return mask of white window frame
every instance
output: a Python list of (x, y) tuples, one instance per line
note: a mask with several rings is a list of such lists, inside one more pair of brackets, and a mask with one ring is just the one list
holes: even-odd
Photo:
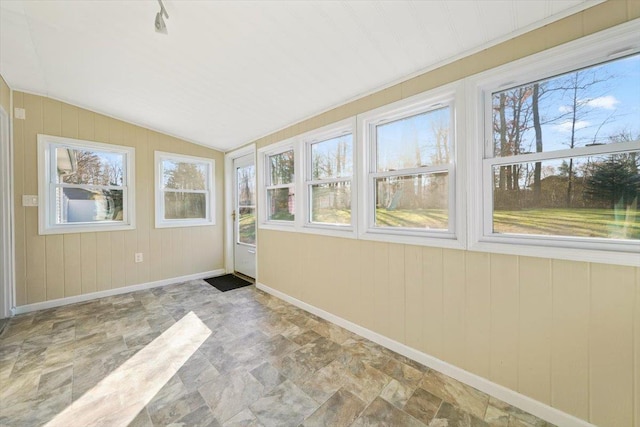
[[(358, 146), (362, 154), (358, 156), (359, 181), (359, 222), (360, 226), (359, 237), (362, 239), (461, 249), (465, 247), (465, 227), (464, 172), (456, 165), (463, 164), (464, 147), (463, 140), (464, 128), (460, 125), (464, 122), (463, 111), (459, 106), (463, 97), (463, 83), (455, 82), (379, 108), (359, 115), (357, 128), (359, 136)], [(439, 172), (445, 170), (448, 174), (449, 198), (448, 202), (449, 214), (449, 222), (447, 231), (406, 228), (375, 227), (375, 179), (381, 176)], [(453, 160), (451, 164), (408, 169), (396, 172), (376, 172), (376, 127), (380, 125), (441, 108), (446, 106), (450, 109), (450, 141)]]
[[(356, 118), (352, 117), (303, 134), (299, 138), (299, 143), (303, 150), (305, 159), (304, 168), (304, 184), (303, 199), (304, 207), (303, 211), (305, 231), (318, 234), (355, 237), (356, 233), (358, 213), (357, 204), (357, 162), (358, 144), (356, 132)], [(311, 221), (312, 210), (311, 205), (311, 186), (321, 184), (333, 183), (335, 182), (349, 182), (351, 194), (351, 224), (343, 224), (319, 223)], [(348, 177), (333, 178), (313, 180), (311, 176), (312, 170), (312, 145), (343, 136), (352, 134), (352, 175)]]
[[(291, 231), (296, 231), (301, 226), (302, 208), (300, 201), (300, 188), (302, 188), (300, 181), (302, 176), (300, 172), (300, 152), (297, 138), (291, 138), (258, 150), (258, 158), (256, 163), (258, 223), (258, 228)], [(268, 209), (269, 205), (267, 197), (269, 190), (279, 188), (293, 188), (295, 197), (294, 220), (290, 221), (284, 220), (274, 220), (268, 219)], [(293, 150), (294, 154), (294, 178), (292, 183), (275, 185), (271, 185), (270, 178), (270, 170), (269, 157)]]
[(470, 172), (469, 193), (470, 198), (469, 223), (470, 238), (469, 249), (473, 250), (571, 260), (640, 266), (640, 242), (573, 237), (497, 234), (492, 232), (492, 218), (493, 212), (491, 167), (495, 165), (537, 161), (548, 159), (604, 154), (640, 149), (640, 141), (520, 155), (517, 160), (513, 157), (484, 157), (488, 146), (493, 151), (492, 142), (490, 107), (492, 93), (552, 77), (575, 70), (640, 52), (640, 42), (637, 35), (640, 30), (640, 21), (636, 20), (616, 27), (490, 70), (467, 79), (467, 132), (469, 136), (469, 157), (468, 168)]
[[(40, 235), (89, 232), (127, 230), (135, 229), (135, 177), (134, 173), (135, 157), (135, 148), (126, 146), (115, 145), (48, 135), (38, 134), (38, 185), (39, 201), (38, 206), (39, 228)], [(62, 185), (53, 182), (52, 172), (52, 162), (54, 162), (55, 150), (58, 146), (86, 150), (93, 150), (124, 155), (123, 186), (105, 186), (103, 187), (123, 189), (123, 221), (104, 221), (92, 223), (77, 223), (55, 224), (55, 188)], [(97, 187), (93, 185), (89, 187)]]
[[(215, 225), (215, 160), (210, 158), (206, 158), (174, 153), (154, 151), (155, 177), (155, 228), (187, 227)], [(162, 162), (166, 160), (183, 163), (205, 164), (207, 167), (206, 190), (180, 190), (180, 192), (205, 194), (206, 200), (206, 213), (205, 218), (173, 219), (168, 219), (164, 218), (164, 195)]]

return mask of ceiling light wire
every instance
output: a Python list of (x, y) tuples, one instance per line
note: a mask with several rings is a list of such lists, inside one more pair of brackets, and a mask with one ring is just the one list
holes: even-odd
[(155, 28), (156, 32), (163, 34), (168, 34), (167, 27), (163, 17), (170, 18), (162, 2), (162, 0), (158, 0), (161, 10), (156, 14), (155, 21)]

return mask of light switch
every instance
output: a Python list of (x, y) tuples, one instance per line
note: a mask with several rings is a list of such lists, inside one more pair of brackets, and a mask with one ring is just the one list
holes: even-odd
[(26, 110), (23, 108), (15, 108), (14, 111), (14, 117), (17, 119), (26, 119)]
[(22, 198), (22, 205), (25, 207), (29, 207), (38, 206), (38, 196), (36, 195), (23, 195)]

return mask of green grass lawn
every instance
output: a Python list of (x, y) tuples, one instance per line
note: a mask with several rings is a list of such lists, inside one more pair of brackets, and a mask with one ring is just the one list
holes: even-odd
[[(499, 233), (541, 235), (555, 235), (579, 237), (596, 237), (629, 239), (636, 240), (640, 239), (640, 216), (619, 214), (615, 215), (613, 211), (608, 209), (550, 209), (512, 210), (508, 211), (504, 210), (496, 211), (494, 215), (494, 232)], [(427, 228), (436, 229), (448, 229), (448, 219), (446, 210), (428, 209), (398, 209), (394, 210), (376, 209), (376, 225), (383, 227)], [(315, 213), (314, 222), (345, 224), (350, 224), (350, 212), (346, 210), (323, 210)]]
[(255, 222), (256, 220), (253, 212), (250, 214), (241, 214), (239, 220), (239, 238), (240, 242), (248, 244), (255, 244), (255, 235), (256, 231), (255, 226)]
[[(554, 235), (580, 237), (595, 237), (640, 240), (640, 215), (636, 216), (632, 213), (628, 215), (621, 214), (615, 215), (612, 209), (543, 209), (496, 211), (494, 215), (494, 232), (499, 233), (541, 235)], [(448, 218), (446, 210), (434, 209), (398, 209), (394, 210), (376, 209), (376, 225), (382, 227), (428, 228), (446, 230), (448, 226)], [(315, 211), (313, 221), (319, 223), (350, 224), (351, 218), (350, 210), (325, 210)]]
[[(422, 228), (443, 229), (447, 229), (448, 225), (447, 211), (439, 210), (418, 209), (414, 210), (402, 209), (391, 210), (383, 209), (377, 209), (376, 214), (376, 226), (389, 227)], [(339, 224), (351, 224), (351, 215), (350, 210), (325, 209), (314, 212), (313, 221), (318, 223)]]
[(636, 216), (635, 211), (631, 211), (629, 215), (620, 214), (616, 215), (613, 210), (605, 209), (550, 209), (538, 209), (510, 211), (495, 211), (494, 216), (494, 231), (498, 233), (508, 233), (569, 236), (580, 237), (600, 237), (607, 238), (640, 239), (640, 215)]
[(448, 227), (448, 214), (446, 210), (438, 209), (400, 209), (390, 210), (379, 208), (376, 211), (376, 225), (382, 227), (428, 228), (431, 229), (446, 230)]
[(349, 210), (327, 209), (319, 209), (314, 211), (312, 221), (316, 223), (336, 224), (347, 225), (351, 224), (351, 213)]

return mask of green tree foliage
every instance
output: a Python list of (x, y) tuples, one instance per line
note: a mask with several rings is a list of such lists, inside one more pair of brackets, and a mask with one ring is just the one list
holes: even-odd
[[(271, 185), (289, 184), (294, 182), (294, 150), (287, 151), (269, 157), (270, 166)], [(294, 194), (288, 189), (282, 189), (270, 190), (271, 200), (271, 218), (279, 220), (293, 220), (294, 216), (288, 209), (293, 202)]]
[(636, 203), (640, 192), (640, 176), (638, 173), (638, 166), (635, 153), (621, 155), (612, 155), (605, 161), (599, 162), (592, 165), (590, 173), (586, 179), (584, 192), (586, 197), (601, 202), (608, 208), (615, 209), (626, 208)]
[[(171, 192), (165, 191), (165, 214), (166, 218), (178, 219), (181, 218), (203, 218), (206, 214), (206, 196), (201, 193), (193, 194), (183, 190), (206, 190), (206, 174), (204, 169), (201, 164), (186, 162), (165, 162), (164, 176), (165, 180), (165, 188)], [(171, 163), (173, 167), (168, 167)]]
[(205, 181), (205, 174), (200, 165), (195, 163), (181, 162), (182, 163), (177, 163), (175, 168), (163, 170), (166, 178), (166, 188), (181, 190), (202, 190), (206, 188)]

